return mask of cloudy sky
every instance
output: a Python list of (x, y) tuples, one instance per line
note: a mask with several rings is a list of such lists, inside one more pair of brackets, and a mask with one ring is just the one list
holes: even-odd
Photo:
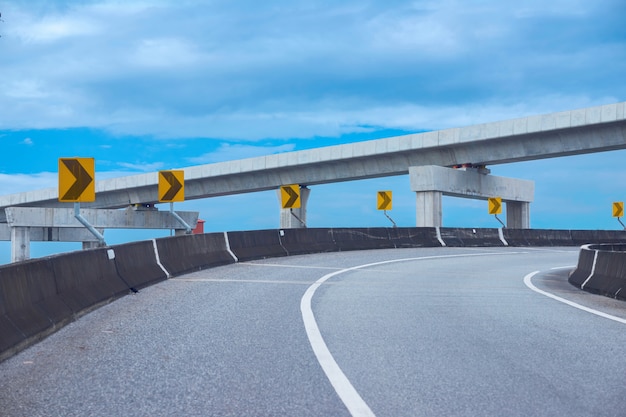
[[(318, 147), (626, 101), (626, 3), (622, 0), (488, 0), (386, 1), (214, 0), (58, 0), (0, 0), (0, 195), (56, 186), (58, 157), (80, 156), (95, 157), (98, 179)], [(611, 201), (626, 201), (626, 151), (613, 152), (491, 167), (494, 174), (536, 180), (536, 197), (530, 213), (532, 227), (614, 229), (620, 226), (611, 216)], [(349, 226), (389, 226), (389, 221), (375, 209), (376, 190), (394, 190), (394, 209), (389, 213), (399, 226), (415, 225), (414, 199), (406, 176), (315, 187), (310, 197), (308, 218), (310, 227)], [(182, 202), (180, 209), (199, 210), (208, 231), (278, 228), (278, 200), (273, 192)], [(444, 226), (497, 227), (482, 201), (448, 199), (444, 200)], [(107, 231), (112, 242), (128, 237)], [(7, 248), (0, 242), (0, 264)], [(38, 247), (36, 243), (33, 255), (47, 251)]]

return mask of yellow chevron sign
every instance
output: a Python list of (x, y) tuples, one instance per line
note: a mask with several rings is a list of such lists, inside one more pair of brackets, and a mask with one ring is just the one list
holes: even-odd
[(95, 162), (94, 158), (60, 158), (58, 165), (58, 200), (61, 202), (93, 202), (96, 200), (95, 191)]
[(377, 196), (377, 209), (380, 210), (391, 210), (392, 208), (392, 191), (378, 191)]
[(495, 197), (493, 198), (489, 198), (488, 201), (488, 210), (489, 214), (501, 214), (502, 210), (502, 201), (500, 197)]
[(165, 171), (159, 171), (158, 192), (159, 202), (181, 202), (185, 200), (184, 185), (184, 170), (169, 170)]
[(619, 217), (617, 218), (623, 217), (624, 213), (624, 202), (614, 202), (613, 205), (613, 217)]
[(283, 209), (288, 209), (301, 208), (300, 190), (300, 186), (297, 184), (280, 186), (281, 194), (281, 205)]

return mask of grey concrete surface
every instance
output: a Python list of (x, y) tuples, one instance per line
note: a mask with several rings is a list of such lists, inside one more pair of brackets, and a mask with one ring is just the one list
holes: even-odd
[[(349, 414), (316, 361), (304, 331), (300, 308), (301, 297), (313, 282), (329, 273), (364, 264), (393, 260), (404, 260), (344, 272), (328, 280), (313, 297), (313, 312), (332, 355), (376, 416), (624, 416), (626, 362), (620, 359), (626, 339), (625, 325), (595, 316), (533, 292), (523, 284), (524, 275), (539, 269), (547, 272), (534, 278), (535, 285), (561, 295), (577, 297), (592, 308), (608, 308), (604, 298), (580, 292), (566, 283), (562, 268), (576, 265), (578, 248), (422, 248), (331, 253), (262, 260), (219, 267), (168, 280), (126, 297), (89, 314), (35, 346), (0, 364), (0, 413), (4, 416), (308, 416), (340, 416)], [(624, 304), (610, 304), (611, 312), (626, 317)]]
[(513, 210), (507, 210), (507, 226), (526, 229), (530, 227), (530, 214), (529, 203), (534, 200), (534, 182), (526, 180), (490, 175), (477, 169), (455, 169), (431, 165), (429, 166), (409, 167), (410, 189), (416, 193), (416, 227), (442, 227), (442, 195), (485, 200), (491, 197), (500, 197), (507, 205), (512, 202)]

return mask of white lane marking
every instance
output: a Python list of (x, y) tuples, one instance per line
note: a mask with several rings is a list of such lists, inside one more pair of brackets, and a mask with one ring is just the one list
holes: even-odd
[(535, 271), (528, 274), (524, 277), (524, 282), (527, 287), (536, 292), (543, 295), (573, 307), (592, 314), (608, 319), (624, 324), (626, 324), (626, 319), (621, 318), (587, 307), (563, 298), (557, 296), (548, 292), (542, 290), (536, 287), (532, 282), (532, 278), (541, 271)]
[(300, 307), (305, 328), (310, 343), (316, 357), (324, 372), (338, 395), (353, 417), (375, 417), (375, 415), (343, 372), (328, 349), (317, 323), (312, 308), (312, 298), (318, 288), (328, 280), (333, 277), (346, 272), (369, 267), (398, 262), (447, 258), (504, 255), (523, 252), (492, 252), (490, 253), (471, 253), (452, 255), (431, 256), (390, 260), (355, 266), (330, 273), (320, 278), (308, 288), (302, 298)]
[(197, 278), (174, 278), (173, 281), (190, 282), (211, 282), (234, 283), (249, 283), (272, 284), (287, 284), (306, 285), (310, 285), (313, 283), (309, 281), (297, 281), (275, 280), (264, 280), (242, 279), (225, 279)]
[(245, 263), (239, 263), (239, 265), (244, 266), (246, 265), (268, 267), (294, 268), (303, 269), (310, 269), (331, 270), (335, 270), (333, 271), (339, 270), (344, 268), (332, 267), (320, 267), (316, 266), (296, 265), (278, 264), (268, 263), (243, 262)]
[(555, 267), (549, 269), (551, 270), (555, 270), (568, 269), (572, 269), (576, 267), (576, 265), (570, 265), (568, 266)]

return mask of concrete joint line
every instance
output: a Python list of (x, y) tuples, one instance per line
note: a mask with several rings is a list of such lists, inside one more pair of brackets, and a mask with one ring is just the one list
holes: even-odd
[(509, 246), (507, 241), (505, 240), (503, 232), (503, 228), (500, 228), (498, 229), (499, 237), (501, 241), (504, 245), (505, 246)]
[(156, 261), (159, 267), (163, 270), (166, 275), (168, 279), (172, 276), (162, 264), (160, 260), (160, 258), (156, 241), (156, 239), (152, 239), (153, 245), (154, 250), (155, 254)]
[(581, 285), (581, 290), (584, 289), (585, 286), (588, 282), (593, 276), (595, 272), (597, 260), (599, 252), (599, 251), (596, 250), (594, 256), (594, 258), (592, 268), (590, 274), (587, 278)]
[(436, 236), (438, 240), (442, 247), (446, 247), (446, 244), (442, 238), (441, 234), (440, 227), (436, 227)]
[(228, 234), (227, 232), (223, 232), (224, 234), (225, 243), (227, 252), (229, 253), (236, 263), (238, 262), (238, 258), (237, 257), (232, 251), (230, 246)]

